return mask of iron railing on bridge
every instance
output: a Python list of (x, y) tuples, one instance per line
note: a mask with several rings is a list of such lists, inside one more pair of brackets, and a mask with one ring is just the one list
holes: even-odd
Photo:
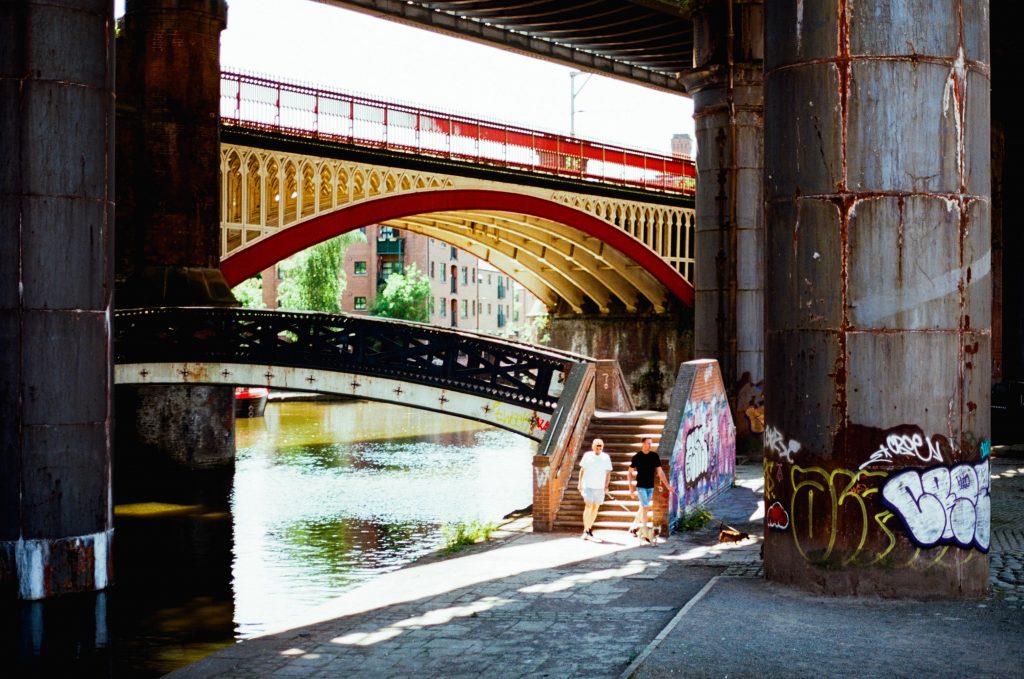
[(696, 167), (691, 160), (669, 156), (468, 117), (234, 72), (221, 72), (221, 120), (223, 124), (290, 135), (523, 170), (674, 193), (695, 194)]
[(574, 365), (588, 360), (581, 356), (542, 349), (467, 332), (457, 332), (428, 325), (351, 315), (224, 308), (160, 308), (123, 310), (115, 312), (114, 341), (115, 361), (120, 364), (210, 362), (268, 365), (336, 371), (399, 380), (474, 394), (548, 413), (554, 412), (565, 380)]

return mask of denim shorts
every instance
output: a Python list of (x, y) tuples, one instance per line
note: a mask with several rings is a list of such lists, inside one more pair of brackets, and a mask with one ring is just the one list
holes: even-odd
[(640, 504), (643, 507), (648, 507), (652, 505), (653, 488), (647, 488), (637, 487), (637, 492)]

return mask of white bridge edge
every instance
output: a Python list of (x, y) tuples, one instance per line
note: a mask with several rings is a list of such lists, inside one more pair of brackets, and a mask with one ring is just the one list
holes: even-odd
[(267, 387), (274, 390), (299, 391), (341, 395), (396, 404), (471, 419), (505, 429), (539, 442), (544, 436), (553, 416), (524, 407), (461, 392), (398, 380), (328, 370), (277, 366), (210, 362), (121, 363), (114, 366), (114, 382), (119, 385), (139, 385), (182, 384)]

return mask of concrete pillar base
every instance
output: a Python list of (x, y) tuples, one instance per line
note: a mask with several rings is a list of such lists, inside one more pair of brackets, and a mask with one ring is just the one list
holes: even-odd
[(37, 600), (61, 594), (105, 589), (112, 582), (112, 548), (113, 528), (94, 534), (56, 538), (22, 539), (15, 541), (0, 541), (0, 582), (6, 598), (18, 598), (26, 600)]

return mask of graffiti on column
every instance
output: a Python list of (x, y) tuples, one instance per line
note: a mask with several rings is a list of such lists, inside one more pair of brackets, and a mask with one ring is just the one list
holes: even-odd
[(938, 466), (926, 470), (914, 469), (906, 470), (889, 478), (882, 490), (883, 502), (902, 522), (911, 541), (917, 546), (926, 548), (941, 544), (955, 544), (961, 547), (975, 547), (982, 552), (988, 552), (990, 541), (990, 475), (989, 460), (974, 465)]
[[(803, 467), (795, 464), (790, 470), (791, 492), (789, 507), (792, 534), (799, 552), (809, 561), (821, 564), (838, 562), (844, 565), (862, 560), (877, 551), (870, 548), (871, 529), (877, 517), (875, 496), (879, 491), (877, 480), (886, 477), (887, 473), (844, 469), (828, 470), (818, 467)], [(836, 539), (841, 534), (855, 537), (840, 542)]]
[[(800, 443), (788, 438), (774, 426), (766, 427), (764, 463), (766, 528), (791, 534), (798, 551), (810, 563), (821, 565), (869, 565), (886, 559), (896, 566), (910, 566), (916, 563), (938, 563), (952, 546), (988, 552), (990, 540), (990, 497), (989, 440), (980, 441), (973, 455), (957, 449), (944, 435), (926, 435), (919, 427), (903, 425), (886, 431), (870, 430), (869, 445), (863, 446), (867, 459), (856, 469), (801, 465), (793, 460), (803, 451)], [(906, 551), (894, 551), (901, 541), (917, 548), (912, 555)], [(930, 555), (920, 550), (936, 547), (940, 548)], [(929, 467), (911, 467), (924, 463), (934, 463)], [(899, 554), (910, 555), (904, 562)], [(955, 459), (975, 461), (955, 463)]]
[(769, 426), (765, 428), (764, 437), (764, 445), (766, 452), (773, 453), (786, 462), (792, 463), (792, 455), (800, 451), (801, 445), (798, 441), (792, 440), (787, 441), (783, 435), (775, 427)]
[(885, 440), (859, 468), (863, 469), (873, 464), (891, 464), (900, 458), (907, 458), (911, 463), (920, 462), (924, 463), (935, 462), (940, 463), (944, 462), (942, 448), (946, 446), (948, 455), (948, 443), (942, 436), (925, 437), (919, 428), (914, 427), (906, 433), (901, 433), (897, 430), (887, 434)]
[(784, 531), (789, 528), (790, 520), (789, 514), (780, 502), (776, 501), (770, 505), (766, 513), (766, 522), (768, 527), (775, 530)]

